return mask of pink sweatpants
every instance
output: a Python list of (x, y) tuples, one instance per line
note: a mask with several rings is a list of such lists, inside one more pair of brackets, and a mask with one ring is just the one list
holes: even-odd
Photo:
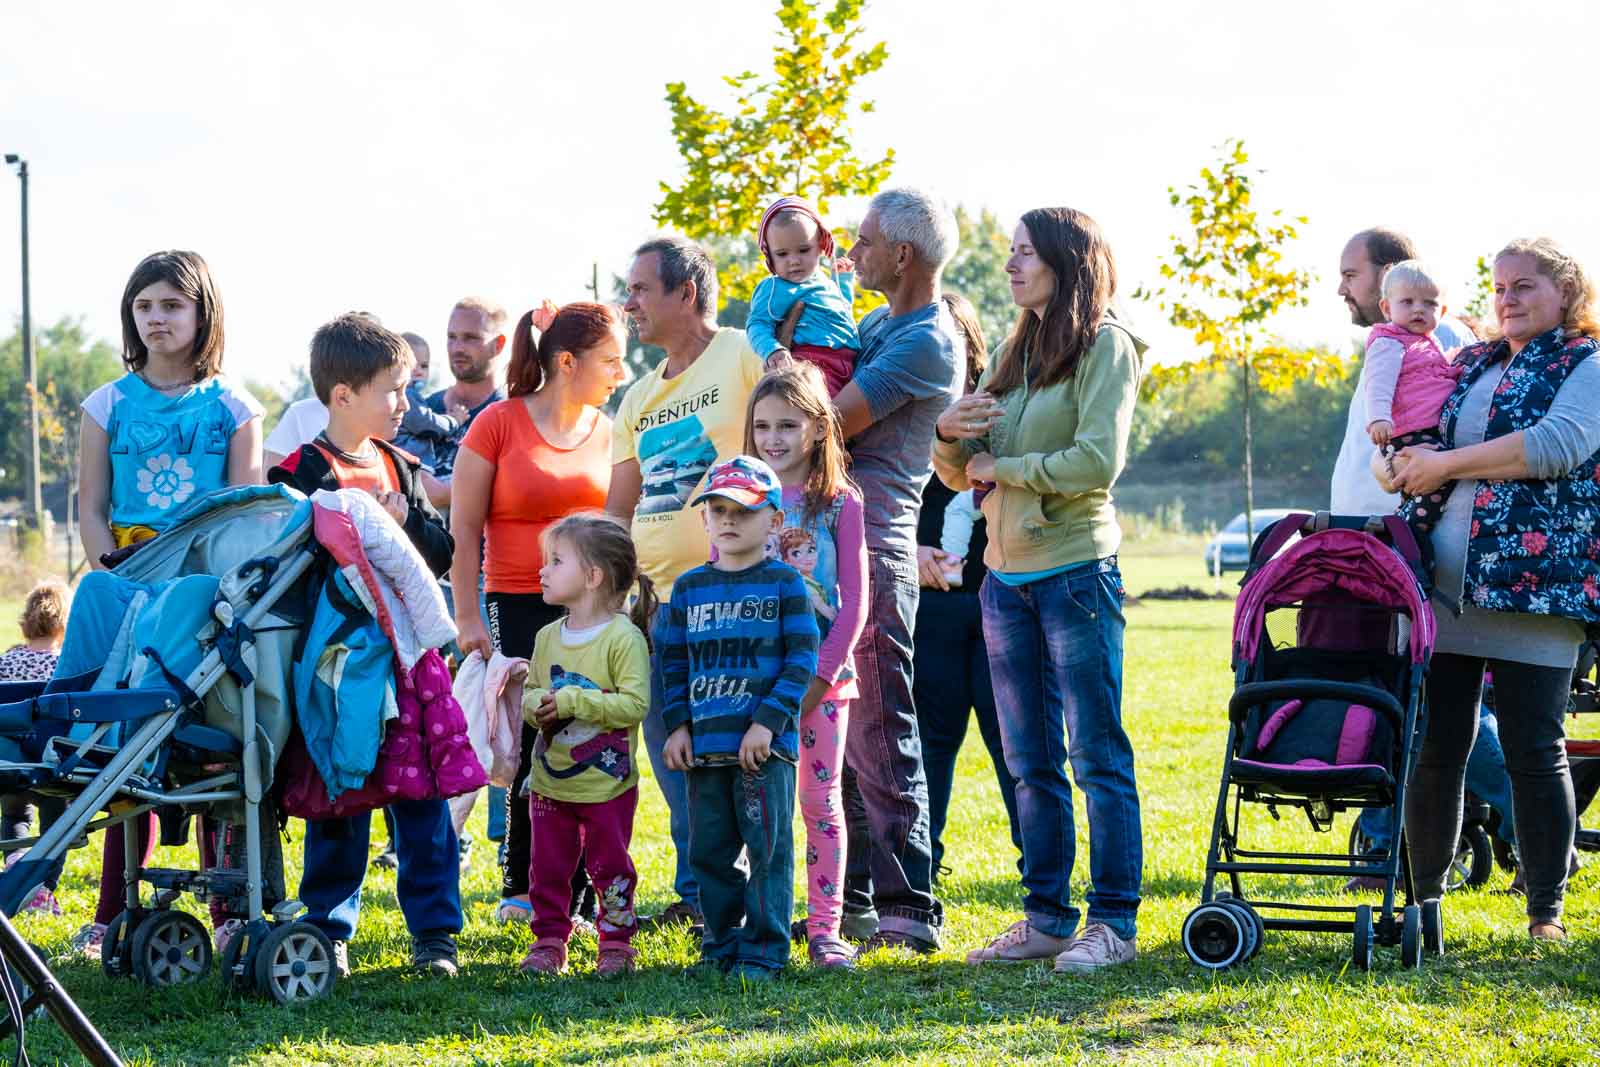
[(529, 801), (531, 836), (529, 897), (533, 913), (529, 926), (535, 938), (552, 937), (566, 942), (572, 930), (571, 908), (573, 878), (582, 857), (598, 899), (597, 930), (600, 944), (630, 944), (637, 927), (633, 901), (638, 877), (628, 851), (639, 789), (631, 788), (611, 800), (598, 803), (566, 802), (531, 793)]
[(797, 776), (799, 807), (805, 823), (808, 890), (807, 928), (809, 936), (838, 936), (841, 922), (846, 840), (841, 778), (850, 701), (835, 698), (831, 692), (810, 711), (803, 714), (800, 721), (800, 757)]

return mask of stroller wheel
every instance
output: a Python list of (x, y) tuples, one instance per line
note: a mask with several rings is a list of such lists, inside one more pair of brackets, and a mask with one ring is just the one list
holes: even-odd
[(1223, 970), (1242, 960), (1248, 944), (1246, 929), (1250, 924), (1243, 914), (1227, 903), (1215, 902), (1200, 905), (1191, 911), (1183, 924), (1181, 938), (1184, 950), (1193, 963), (1210, 970)]
[(280, 1004), (297, 1004), (319, 998), (331, 990), (336, 978), (332, 941), (319, 929), (308, 923), (298, 921), (275, 926), (260, 943), (255, 962), (255, 984)]
[(125, 910), (114, 917), (107, 927), (101, 943), (101, 963), (103, 973), (110, 978), (128, 977), (133, 973), (131, 948), (133, 935), (137, 927), (149, 913), (142, 908), (131, 912)]
[(139, 924), (134, 932), (129, 953), (133, 975), (145, 984), (161, 987), (192, 983), (205, 977), (212, 961), (213, 950), (209, 932), (199, 920), (184, 912), (165, 910), (156, 912)]
[(1256, 909), (1243, 899), (1235, 898), (1225, 892), (1217, 894), (1216, 901), (1231, 908), (1245, 920), (1246, 945), (1238, 962), (1242, 963), (1249, 962), (1258, 954), (1264, 942), (1265, 932), (1264, 922)]
[(1421, 929), (1424, 951), (1428, 954), (1439, 956), (1445, 955), (1445, 948), (1441, 901), (1437, 899), (1430, 899), (1422, 902), (1420, 906)]
[(242, 994), (250, 992), (254, 988), (256, 958), (261, 945), (271, 928), (264, 920), (255, 920), (248, 923), (231, 938), (223, 949), (219, 963), (219, 974), (225, 990)]
[(1366, 972), (1371, 970), (1373, 954), (1374, 930), (1372, 907), (1364, 904), (1356, 907), (1353, 932), (1352, 955), (1352, 963), (1358, 970)]
[(1488, 881), (1494, 865), (1493, 846), (1486, 828), (1477, 822), (1463, 826), (1456, 850), (1446, 874), (1446, 889), (1452, 891), (1463, 888), (1474, 888), (1482, 886)]
[(1357, 856), (1382, 855), (1384, 850), (1375, 848), (1371, 838), (1362, 832), (1359, 817), (1351, 826), (1348, 842), (1349, 853)]
[(1401, 938), (1400, 942), (1402, 967), (1409, 969), (1419, 968), (1421, 964), (1423, 951), (1422, 940), (1420, 907), (1416, 904), (1410, 904), (1403, 908)]

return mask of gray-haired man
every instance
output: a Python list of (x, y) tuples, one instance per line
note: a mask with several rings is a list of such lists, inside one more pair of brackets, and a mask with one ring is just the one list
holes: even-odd
[(871, 585), (867, 626), (854, 654), (860, 693), (851, 709), (846, 748), (850, 866), (845, 899), (846, 914), (878, 913), (878, 931), (866, 947), (905, 947), (922, 953), (938, 949), (942, 910), (932, 893), (932, 862), (927, 787), (912, 693), (912, 634), (919, 594), (916, 555), (916, 532), (922, 489), (931, 471), (931, 444), (937, 417), (958, 395), (965, 362), (957, 328), (940, 299), (940, 274), (957, 247), (954, 212), (938, 198), (915, 188), (881, 192), (871, 203), (851, 252), (860, 286), (882, 292), (889, 302), (860, 323), (861, 347), (853, 377), (835, 400), (852, 456), (852, 474), (864, 496)]

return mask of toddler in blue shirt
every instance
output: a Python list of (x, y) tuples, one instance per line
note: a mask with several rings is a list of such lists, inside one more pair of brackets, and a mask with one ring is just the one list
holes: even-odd
[[(831, 398), (851, 377), (860, 343), (852, 311), (853, 264), (844, 257), (833, 258), (831, 276), (821, 265), (822, 257), (834, 255), (833, 237), (813, 206), (800, 197), (784, 197), (771, 204), (762, 217), (758, 233), (759, 246), (771, 276), (761, 282), (753, 293), (745, 330), (753, 348), (764, 360), (783, 350), (799, 361), (812, 363), (822, 371)], [(804, 305), (788, 349), (777, 338), (778, 327), (797, 304)]]

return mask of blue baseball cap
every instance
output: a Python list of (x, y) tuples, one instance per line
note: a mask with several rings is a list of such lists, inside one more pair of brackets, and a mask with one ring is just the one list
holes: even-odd
[(711, 496), (719, 496), (753, 509), (769, 506), (782, 511), (781, 483), (772, 468), (762, 460), (748, 455), (738, 455), (713, 466), (708, 475), (704, 488), (691, 502), (691, 506), (698, 506)]

